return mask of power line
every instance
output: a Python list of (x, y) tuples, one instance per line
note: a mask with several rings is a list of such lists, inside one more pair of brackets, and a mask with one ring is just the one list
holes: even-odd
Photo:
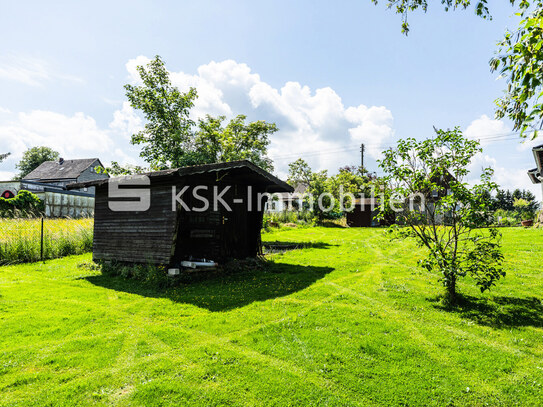
[[(279, 161), (302, 157), (312, 157), (320, 155), (324, 155), (360, 151), (360, 144), (352, 145), (347, 145), (341, 146), (331, 149), (314, 150), (283, 155), (277, 156), (272, 159), (275, 161)], [(478, 137), (478, 140), (483, 141), (505, 141), (515, 139), (522, 132), (510, 132), (506, 133), (489, 134)], [(372, 144), (366, 144), (366, 146), (376, 145), (377, 143)]]

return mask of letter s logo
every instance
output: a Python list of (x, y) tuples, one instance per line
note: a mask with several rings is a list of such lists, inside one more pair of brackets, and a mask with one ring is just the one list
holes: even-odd
[(108, 206), (110, 210), (117, 212), (125, 212), (146, 211), (150, 208), (151, 202), (151, 194), (149, 188), (132, 188), (129, 186), (142, 186), (151, 184), (150, 178), (145, 175), (132, 175), (130, 176), (115, 178), (111, 179), (108, 183)]

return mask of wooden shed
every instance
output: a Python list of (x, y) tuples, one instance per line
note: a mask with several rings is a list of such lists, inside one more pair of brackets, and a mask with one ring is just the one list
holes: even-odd
[(353, 227), (365, 227), (378, 226), (378, 223), (374, 219), (378, 205), (377, 199), (373, 198), (365, 198), (361, 199), (355, 199), (353, 203), (353, 210), (349, 212), (346, 212), (346, 222), (348, 226)]
[[(292, 187), (247, 160), (179, 168), (143, 174), (148, 177), (149, 185), (129, 186), (150, 191), (150, 208), (140, 211), (120, 211), (111, 209), (112, 199), (109, 195), (109, 182), (116, 182), (116, 178), (69, 185), (69, 188), (96, 187), (93, 260), (113, 260), (125, 262), (162, 264), (173, 266), (190, 257), (207, 259), (221, 262), (231, 258), (243, 258), (256, 256), (260, 250), (261, 242), (260, 237), (266, 193), (292, 192)], [(213, 196), (222, 192), (221, 197), (228, 207), (214, 204)], [(180, 203), (175, 196), (184, 189)], [(209, 202), (209, 208), (204, 207), (204, 198)]]

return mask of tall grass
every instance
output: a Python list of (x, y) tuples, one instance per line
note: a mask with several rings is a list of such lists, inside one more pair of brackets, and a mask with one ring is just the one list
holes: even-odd
[(306, 224), (312, 222), (314, 216), (312, 212), (308, 211), (282, 211), (280, 212), (269, 212), (265, 214), (264, 219), (264, 224), (271, 222), (276, 223), (287, 223)]
[[(74, 254), (80, 254), (92, 251), (93, 235), (93, 219), (49, 219), (45, 218), (44, 225), (43, 258), (48, 259), (56, 258)], [(38, 261), (41, 255), (41, 219), (0, 219), (0, 265)]]

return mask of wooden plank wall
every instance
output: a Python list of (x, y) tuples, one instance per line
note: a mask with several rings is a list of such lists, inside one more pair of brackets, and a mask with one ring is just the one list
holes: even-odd
[(170, 262), (176, 223), (176, 212), (171, 210), (171, 185), (153, 183), (151, 190), (151, 208), (144, 212), (114, 212), (109, 209), (107, 197), (108, 186), (104, 185), (97, 187), (96, 193), (95, 210), (93, 260), (114, 260), (126, 262), (143, 263), (166, 264)]

